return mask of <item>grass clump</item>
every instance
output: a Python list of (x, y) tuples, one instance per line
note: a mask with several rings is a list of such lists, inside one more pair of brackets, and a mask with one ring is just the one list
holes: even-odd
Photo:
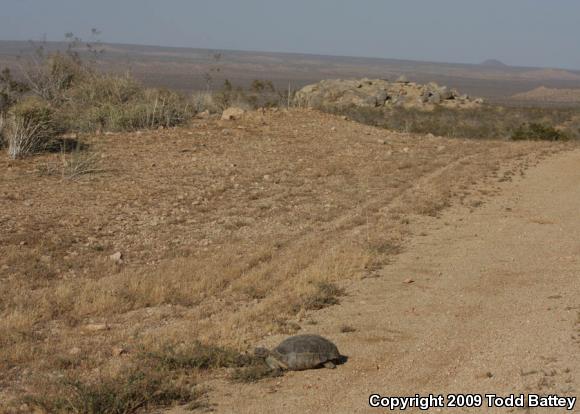
[(134, 368), (122, 373), (90, 380), (71, 377), (61, 381), (55, 386), (48, 387), (41, 395), (25, 397), (24, 402), (30, 406), (44, 410), (51, 413), (108, 414), (131, 414), (143, 409), (165, 407), (175, 403), (186, 404), (195, 404), (201, 394), (193, 386), (173, 380), (169, 374), (158, 367)]
[(333, 283), (321, 282), (316, 285), (315, 291), (303, 297), (301, 304), (301, 308), (308, 310), (319, 310), (329, 306), (335, 305), (340, 303), (339, 297), (345, 295), (345, 290)]
[(190, 369), (207, 370), (219, 368), (227, 368), (240, 367), (248, 364), (249, 360), (248, 357), (234, 350), (211, 345), (207, 345), (196, 342), (192, 344), (166, 344), (159, 350), (143, 353), (142, 356), (147, 360), (152, 361), (156, 364), (170, 370)]
[(268, 378), (273, 378), (281, 376), (282, 372), (278, 370), (273, 370), (262, 360), (256, 358), (252, 363), (245, 367), (237, 368), (231, 373), (230, 378), (232, 381), (242, 383), (253, 383)]
[(40, 176), (60, 176), (62, 179), (73, 180), (77, 179), (85, 175), (99, 173), (106, 171), (101, 165), (99, 153), (84, 150), (81, 145), (77, 145), (73, 150), (67, 152), (66, 148), (62, 148), (60, 156), (58, 160), (47, 163), (39, 167), (38, 171)]

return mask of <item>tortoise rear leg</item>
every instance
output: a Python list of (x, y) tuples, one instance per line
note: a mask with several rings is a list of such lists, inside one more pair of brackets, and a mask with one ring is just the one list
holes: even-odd
[(335, 363), (331, 362), (333, 361), (328, 361), (323, 364), (323, 366), (326, 368), (331, 369), (335, 369), (336, 367)]

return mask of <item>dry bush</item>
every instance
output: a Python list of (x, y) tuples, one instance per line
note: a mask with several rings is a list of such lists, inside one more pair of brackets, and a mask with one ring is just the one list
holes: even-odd
[(5, 131), (5, 138), (8, 143), (8, 153), (11, 159), (21, 158), (39, 151), (45, 145), (58, 134), (59, 130), (58, 126), (55, 120), (53, 109), (46, 103), (38, 99), (32, 98), (23, 101), (11, 108), (7, 116)]
[(27, 86), (32, 93), (45, 100), (52, 103), (60, 103), (66, 99), (65, 94), (74, 84), (81, 83), (91, 72), (87, 67), (83, 65), (77, 55), (57, 52), (49, 55), (45, 55), (43, 49), (39, 47), (36, 56), (32, 56), (27, 64), (21, 67)]

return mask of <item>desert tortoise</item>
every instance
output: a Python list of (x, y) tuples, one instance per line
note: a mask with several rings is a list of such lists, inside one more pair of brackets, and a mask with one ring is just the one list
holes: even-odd
[(327, 368), (336, 368), (335, 362), (340, 362), (344, 358), (339, 352), (335, 344), (327, 339), (317, 335), (298, 335), (287, 338), (271, 351), (265, 348), (256, 348), (255, 355), (260, 358), (264, 358), (269, 367), (274, 370), (291, 370), (295, 371), (311, 369), (323, 366)]

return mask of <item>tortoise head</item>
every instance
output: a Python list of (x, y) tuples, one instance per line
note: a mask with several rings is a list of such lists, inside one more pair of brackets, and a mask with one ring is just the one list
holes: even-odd
[(255, 357), (264, 359), (268, 357), (270, 355), (270, 351), (267, 349), (263, 347), (257, 347), (256, 349), (255, 347), (254, 353)]

